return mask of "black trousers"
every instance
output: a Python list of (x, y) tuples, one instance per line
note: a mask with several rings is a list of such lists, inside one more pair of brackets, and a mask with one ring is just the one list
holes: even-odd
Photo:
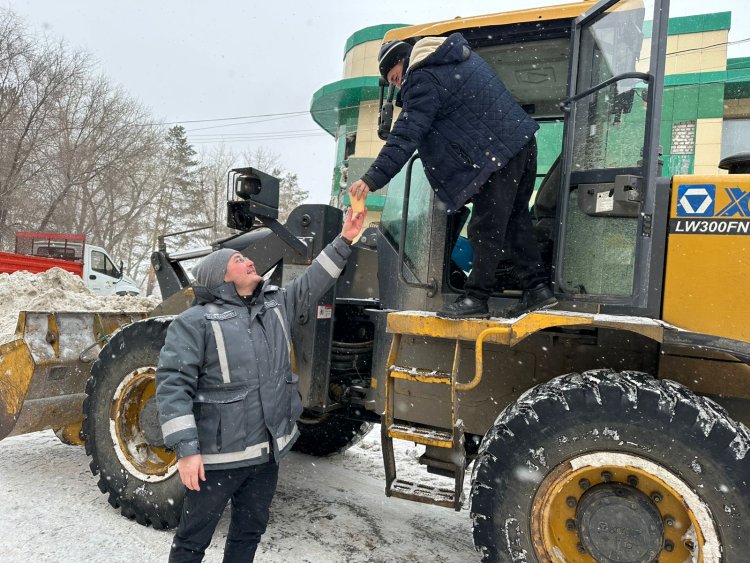
[(264, 464), (228, 470), (206, 470), (206, 482), (200, 482), (200, 491), (187, 490), (180, 522), (175, 535), (169, 558), (170, 563), (201, 562), (218, 522), (230, 498), (232, 502), (230, 527), (225, 546), (223, 562), (229, 563), (253, 561), (260, 538), (265, 531), (269, 517), (269, 509), (277, 484), (278, 466), (275, 460)]
[(537, 165), (537, 140), (533, 139), (503, 168), (491, 176), (478, 193), (472, 198), (473, 206), (472, 216), (468, 226), (468, 237), (473, 250), (472, 270), (465, 285), (466, 295), (485, 301), (491, 296), (495, 282), (495, 274), (507, 235), (508, 246), (518, 274), (522, 289), (528, 289), (546, 281), (546, 277), (532, 224), (528, 206), (534, 187)]

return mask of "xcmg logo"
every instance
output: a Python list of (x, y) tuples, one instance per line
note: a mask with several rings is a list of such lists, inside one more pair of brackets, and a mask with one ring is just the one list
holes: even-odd
[(677, 216), (708, 217), (714, 216), (715, 193), (716, 189), (715, 185), (706, 184), (704, 185), (682, 185), (678, 186), (678, 191)]
[(717, 187), (713, 184), (686, 184), (677, 186), (677, 201), (676, 218), (670, 219), (670, 232), (688, 234), (750, 234), (750, 191), (746, 191), (739, 187)]
[(732, 217), (736, 216), (745, 217), (750, 217), (750, 192), (745, 192), (741, 189), (737, 187), (725, 188), (726, 195), (729, 197), (730, 201), (728, 204), (717, 212), (716, 216), (721, 217)]
[(718, 192), (721, 202), (717, 206), (717, 190), (715, 185), (709, 184), (697, 184), (693, 185), (678, 185), (677, 217), (750, 217), (750, 192), (745, 191), (738, 187), (722, 188)]

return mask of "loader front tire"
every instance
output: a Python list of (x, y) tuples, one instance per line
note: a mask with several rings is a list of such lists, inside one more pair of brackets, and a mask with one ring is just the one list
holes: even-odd
[(163, 446), (155, 402), (155, 377), (159, 354), (165, 339), (170, 318), (152, 318), (134, 323), (117, 332), (101, 352), (93, 367), (87, 384), (82, 435), (85, 440), (86, 452), (91, 458), (90, 468), (93, 474), (99, 476), (98, 486), (108, 497), (109, 503), (127, 517), (143, 525), (150, 525), (158, 529), (173, 528), (178, 524), (184, 497), (184, 488), (177, 473), (176, 456)]
[(533, 388), (504, 410), (483, 439), (473, 473), (471, 507), (475, 546), (485, 561), (624, 561), (635, 563), (658, 561), (742, 561), (750, 549), (750, 431), (728, 417), (724, 410), (708, 398), (697, 396), (681, 385), (639, 373), (597, 370), (559, 377)]

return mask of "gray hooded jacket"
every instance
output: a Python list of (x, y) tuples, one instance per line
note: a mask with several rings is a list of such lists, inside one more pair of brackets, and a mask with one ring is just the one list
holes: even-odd
[(196, 287), (196, 304), (175, 318), (168, 329), (165, 344), (161, 350), (157, 372), (157, 405), (165, 444), (176, 451), (178, 458), (200, 453), (207, 469), (226, 469), (269, 462), (271, 451), (277, 463), (286, 455), (298, 436), (296, 422), (303, 409), (297, 387), (298, 377), (292, 373), (290, 358), (290, 323), (333, 286), (344, 267), (352, 249), (338, 236), (300, 276), (282, 289), (265, 281), (251, 308), (237, 294), (233, 283), (225, 283), (210, 291), (202, 287)]

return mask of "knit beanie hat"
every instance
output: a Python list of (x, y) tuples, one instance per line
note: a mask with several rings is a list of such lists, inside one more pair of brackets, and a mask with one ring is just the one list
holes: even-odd
[(379, 70), (382, 77), (386, 78), (389, 71), (401, 60), (409, 56), (413, 46), (401, 40), (396, 40), (383, 44), (381, 47), (378, 56)]
[(224, 283), (224, 278), (226, 274), (229, 258), (239, 251), (231, 249), (225, 248), (213, 252), (200, 260), (198, 264), (192, 268), (192, 273), (198, 285), (204, 286), (209, 289), (213, 289)]

